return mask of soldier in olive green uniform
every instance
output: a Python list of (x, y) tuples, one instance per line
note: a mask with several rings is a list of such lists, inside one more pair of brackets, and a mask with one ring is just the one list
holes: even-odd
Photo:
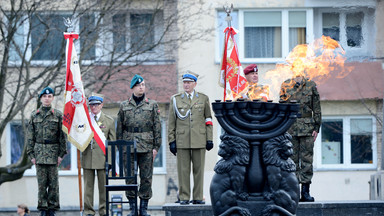
[(185, 92), (177, 94), (171, 97), (168, 127), (168, 139), (170, 147), (170, 151), (177, 157), (177, 165), (179, 185), (179, 192), (180, 204), (184, 205), (189, 203), (191, 193), (190, 188), (191, 161), (193, 166), (193, 173), (194, 183), (192, 204), (204, 204), (203, 197), (203, 190), (205, 158), (205, 152), (210, 150), (214, 147), (212, 140), (213, 136), (212, 127), (213, 129), (212, 121), (209, 98), (204, 94), (194, 90), (198, 75), (189, 71), (182, 76), (183, 80), (183, 87)]
[(246, 97), (252, 100), (259, 100), (265, 102), (269, 101), (268, 100), (269, 94), (269, 86), (265, 86), (258, 84), (258, 68), (256, 64), (251, 64), (244, 69), (244, 73), (246, 78), (249, 85), (248, 87), (248, 91)]
[[(82, 153), (82, 161), (84, 184), (85, 189), (84, 200), (84, 213), (88, 216), (95, 215), (95, 211), (93, 207), (94, 201), (94, 193), (95, 171), (97, 175), (99, 195), (99, 215), (106, 215), (106, 195), (105, 186), (106, 182), (105, 169), (105, 157), (104, 153), (94, 139), (93, 139), (86, 149)], [(112, 141), (116, 140), (116, 133), (115, 126), (113, 118), (103, 113), (101, 110), (103, 106), (103, 96), (93, 93), (91, 97), (89, 97), (89, 105), (91, 112), (90, 117), (95, 119), (106, 139)]]
[(293, 137), (292, 143), (293, 143), (294, 154), (292, 157), (296, 165), (296, 174), (300, 183), (302, 184), (301, 195), (300, 201), (305, 202), (313, 202), (314, 198), (310, 196), (309, 190), (313, 173), (313, 155), (314, 141), (316, 140), (321, 124), (321, 114), (320, 97), (315, 82), (307, 79), (302, 76), (299, 76), (285, 81), (281, 86), (280, 99), (287, 101), (291, 101), (296, 100), (300, 105), (300, 111), (301, 115), (291, 127), (288, 131)]
[(28, 134), (27, 153), (30, 160), (36, 167), (36, 172), (38, 183), (38, 204), (37, 208), (41, 211), (42, 216), (48, 215), (50, 216), (55, 215), (55, 211), (60, 209), (59, 198), (58, 168), (64, 156), (67, 152), (66, 147), (66, 139), (63, 131), (62, 130), (62, 112), (51, 107), (51, 104), (54, 98), (54, 92), (52, 88), (47, 87), (42, 90), (39, 96), (42, 103), (41, 107), (35, 111), (32, 112), (28, 127)]
[[(156, 101), (146, 98), (145, 93), (145, 83), (143, 78), (136, 74), (132, 79), (130, 87), (133, 91), (132, 97), (128, 100), (121, 103), (117, 121), (117, 139), (130, 140), (136, 140), (137, 144), (137, 163), (139, 168), (140, 178), (140, 186), (138, 194), (140, 198), (140, 203), (139, 214), (143, 216), (147, 216), (148, 201), (152, 196), (152, 185), (153, 163), (161, 144), (161, 134), (160, 111)], [(130, 204), (131, 214), (129, 215), (134, 215), (134, 192), (130, 191), (126, 194)]]

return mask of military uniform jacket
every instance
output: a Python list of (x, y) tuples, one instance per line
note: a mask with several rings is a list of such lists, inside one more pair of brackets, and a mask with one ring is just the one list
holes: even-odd
[[(185, 93), (180, 93), (175, 95), (171, 97), (171, 103), (169, 112), (168, 133), (168, 141), (171, 142), (176, 141), (177, 148), (185, 149), (188, 148), (205, 148), (207, 140), (212, 141), (213, 139), (213, 125), (206, 125), (206, 119), (212, 119), (209, 98), (205, 94), (194, 91), (194, 95), (190, 104), (189, 99)], [(188, 110), (190, 110), (190, 114), (183, 120), (177, 116), (176, 111), (174, 106), (174, 102), (173, 98), (175, 98), (176, 106), (179, 113), (183, 116), (187, 114)]]
[(149, 99), (145, 97), (137, 106), (133, 98), (130, 99), (121, 103), (117, 118), (117, 139), (130, 140), (136, 140), (137, 144), (137, 152), (141, 153), (148, 152), (152, 151), (154, 148), (157, 152), (161, 145), (161, 134), (160, 111), (157, 102)]
[[(97, 142), (93, 139), (86, 149), (82, 152), (82, 164), (81, 164), (84, 169), (104, 169), (105, 167), (105, 156), (102, 150), (99, 146)], [(101, 114), (97, 122), (97, 123), (104, 134), (107, 140), (111, 141), (115, 141), (116, 139), (116, 132), (115, 128), (114, 119), (111, 117), (101, 112)]]
[(37, 110), (32, 112), (28, 127), (28, 135), (27, 152), (29, 159), (35, 158), (37, 164), (57, 164), (58, 157), (63, 158), (67, 152), (66, 139), (63, 131), (62, 130), (62, 112), (56, 109), (51, 108), (50, 107), (48, 111), (44, 111), (42, 106)]
[(292, 79), (287, 80), (281, 85), (280, 99), (285, 100), (289, 102), (295, 99), (300, 105), (300, 109), (301, 117), (296, 119), (296, 121), (291, 127), (288, 131), (291, 135), (296, 136), (312, 136), (313, 131), (319, 131), (321, 124), (321, 113), (320, 98), (319, 94), (317, 90), (316, 83), (305, 78), (304, 77), (302, 81), (299, 85)]

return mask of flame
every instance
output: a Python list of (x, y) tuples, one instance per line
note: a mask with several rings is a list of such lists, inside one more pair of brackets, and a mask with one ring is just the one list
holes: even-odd
[[(279, 101), (279, 96), (281, 84), (288, 79), (299, 76), (303, 76), (308, 79), (311, 80), (315, 79), (317, 84), (323, 83), (331, 77), (338, 78), (342, 78), (346, 76), (351, 72), (352, 68), (343, 66), (346, 59), (344, 50), (338, 42), (327, 36), (322, 36), (321, 38), (317, 39), (312, 44), (301, 44), (296, 46), (287, 56), (284, 63), (276, 65), (275, 69), (267, 72), (266, 73), (263, 78), (270, 86), (270, 98), (275, 101)], [(336, 68), (338, 73), (336, 74), (331, 72), (336, 72)]]

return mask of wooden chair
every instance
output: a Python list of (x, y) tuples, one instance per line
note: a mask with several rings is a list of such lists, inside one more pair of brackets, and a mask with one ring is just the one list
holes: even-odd
[[(137, 162), (136, 141), (117, 140), (115, 141), (106, 141), (106, 158), (108, 158), (106, 161), (106, 211), (108, 216), (109, 214), (110, 204), (117, 203), (110, 199), (109, 192), (114, 191), (135, 191), (135, 216), (139, 215), (138, 214), (138, 207), (137, 198), (138, 194), (137, 173), (138, 173)], [(131, 155), (133, 149), (134, 160), (133, 162), (134, 166), (133, 173), (131, 170)], [(131, 184), (126, 184), (125, 180), (133, 179), (135, 183)], [(111, 184), (117, 180), (124, 180), (124, 183), (116, 184)], [(124, 163), (124, 158), (123, 149), (126, 149), (126, 163)], [(122, 203), (130, 203), (127, 201), (122, 201)], [(109, 157), (111, 162), (108, 166)], [(118, 151), (118, 158), (116, 155)]]

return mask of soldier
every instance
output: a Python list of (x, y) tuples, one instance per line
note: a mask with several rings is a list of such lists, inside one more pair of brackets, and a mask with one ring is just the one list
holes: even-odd
[(38, 204), (37, 209), (41, 211), (41, 216), (54, 216), (56, 211), (60, 209), (59, 198), (58, 167), (62, 161), (64, 156), (67, 152), (66, 139), (63, 131), (62, 130), (62, 112), (56, 109), (52, 108), (51, 104), (54, 99), (54, 92), (52, 88), (47, 87), (43, 89), (39, 95), (42, 105), (40, 108), (32, 112), (28, 127), (28, 134), (27, 153), (30, 160), (36, 167), (36, 172), (38, 184)]
[(249, 85), (248, 91), (246, 97), (252, 99), (260, 100), (266, 102), (267, 102), (269, 95), (269, 87), (267, 86), (259, 85), (258, 82), (258, 68), (256, 64), (251, 64), (244, 69), (244, 73)]
[(308, 79), (301, 75), (295, 75), (294, 78), (286, 80), (281, 86), (280, 99), (288, 102), (295, 100), (300, 104), (300, 109), (301, 117), (296, 119), (296, 121), (288, 131), (292, 135), (293, 139), (292, 139), (294, 154), (292, 157), (296, 165), (296, 176), (298, 177), (298, 181), (302, 184), (300, 202), (314, 202), (314, 198), (310, 196), (310, 186), (313, 175), (313, 153), (314, 143), (317, 137), (321, 124), (321, 114), (320, 97), (315, 82)]
[[(140, 186), (138, 194), (140, 201), (139, 215), (144, 216), (148, 216), (147, 211), (149, 199), (152, 197), (152, 185), (153, 163), (161, 144), (161, 134), (160, 111), (156, 101), (148, 99), (145, 94), (145, 80), (139, 75), (135, 75), (131, 81), (130, 87), (133, 91), (132, 97), (128, 100), (121, 103), (117, 120), (117, 139), (130, 140), (136, 140), (137, 144), (137, 162), (140, 172)], [(129, 215), (134, 215), (136, 207), (135, 204), (135, 198), (133, 191), (128, 191), (126, 195), (129, 201), (131, 212)], [(127, 184), (132, 183), (132, 181), (127, 181)], [(131, 154), (132, 162), (133, 158)], [(133, 162), (131, 167), (133, 168)]]
[[(94, 191), (95, 171), (97, 175), (99, 195), (99, 215), (106, 215), (106, 195), (105, 186), (106, 182), (105, 169), (105, 154), (93, 138), (92, 140), (86, 149), (82, 153), (82, 161), (84, 184), (85, 189), (84, 202), (84, 213), (88, 216), (95, 215), (95, 211), (93, 207), (94, 202)], [(90, 117), (95, 119), (106, 139), (112, 141), (116, 140), (116, 135), (114, 119), (111, 117), (103, 113), (101, 110), (103, 106), (103, 96), (98, 94), (92, 93), (92, 96), (89, 97)]]
[(170, 150), (177, 158), (177, 165), (179, 185), (179, 192), (180, 204), (185, 205), (190, 203), (190, 184), (191, 162), (193, 166), (193, 173), (194, 183), (192, 204), (206, 204), (203, 200), (203, 183), (205, 160), (205, 152), (210, 150), (214, 147), (212, 141), (213, 135), (212, 130), (213, 128), (209, 98), (204, 94), (194, 90), (197, 84), (198, 75), (192, 72), (188, 71), (182, 76), (184, 92), (175, 95), (171, 97), (168, 127), (168, 137)]

